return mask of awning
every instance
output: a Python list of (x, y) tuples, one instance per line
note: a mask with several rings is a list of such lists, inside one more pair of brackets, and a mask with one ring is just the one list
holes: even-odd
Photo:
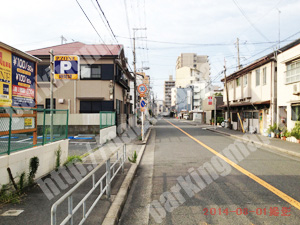
[[(244, 106), (259, 105), (270, 105), (270, 99), (269, 101), (265, 101), (249, 102), (244, 102), (229, 104), (229, 107), (240, 107)], [(219, 108), (226, 108), (227, 106), (227, 104), (223, 104), (225, 105), (220, 105)]]

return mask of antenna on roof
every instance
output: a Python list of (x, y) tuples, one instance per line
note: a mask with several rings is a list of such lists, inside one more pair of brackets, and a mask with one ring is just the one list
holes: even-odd
[(59, 38), (61, 38), (61, 44), (64, 44), (64, 40), (66, 44), (67, 39), (63, 36), (63, 35)]

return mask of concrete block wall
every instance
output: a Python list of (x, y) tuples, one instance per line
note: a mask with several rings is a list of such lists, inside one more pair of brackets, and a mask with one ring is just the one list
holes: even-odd
[(100, 141), (99, 139), (100, 144), (104, 144), (107, 141), (114, 139), (117, 135), (117, 127), (115, 126), (110, 126), (112, 127), (105, 128), (100, 130)]
[(4, 155), (0, 157), (0, 185), (8, 184), (10, 182), (7, 170), (8, 166), (9, 167), (16, 182), (18, 181), (18, 177), (25, 171), (27, 176), (29, 172), (29, 163), (31, 158), (35, 156), (39, 158), (39, 165), (38, 170), (36, 175), (36, 179), (40, 178), (55, 169), (56, 161), (56, 156), (55, 152), (57, 151), (59, 144), (62, 152), (61, 157), (61, 165), (67, 160), (68, 154), (69, 140), (67, 139), (63, 140), (32, 148), (12, 153), (9, 155)]

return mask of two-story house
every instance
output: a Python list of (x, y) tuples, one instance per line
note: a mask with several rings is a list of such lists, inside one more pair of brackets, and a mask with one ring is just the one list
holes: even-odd
[(296, 122), (300, 120), (300, 38), (281, 49), (278, 55), (278, 77), (277, 81), (278, 85), (277, 98), (278, 102), (278, 106), (277, 113), (278, 111), (277, 123), (282, 124), (286, 126), (289, 131), (294, 127)]
[(50, 108), (50, 68), (50, 49), (53, 50), (54, 55), (76, 55), (80, 57), (80, 76), (78, 80), (54, 80), (53, 104), (55, 109), (69, 109), (70, 114), (69, 121), (69, 132), (74, 133), (99, 132), (99, 111), (113, 111), (117, 114), (116, 119), (117, 125), (126, 123), (133, 111), (133, 107), (130, 103), (130, 82), (133, 82), (133, 78), (128, 69), (123, 46), (119, 45), (87, 44), (79, 42), (70, 43), (29, 51), (27, 52), (43, 60), (38, 64), (37, 89), (37, 103), (39, 108)]
[[(277, 89), (275, 76), (276, 78), (276, 61), (273, 53), (259, 59), (253, 63), (227, 76), (227, 85), (230, 109), (230, 114), (232, 128), (236, 130), (242, 130), (242, 126), (248, 132), (252, 132), (263, 133), (264, 129), (267, 129), (269, 125), (276, 121), (276, 89)], [(227, 104), (226, 89), (225, 87), (223, 92), (224, 100), (225, 118), (227, 118)], [(222, 79), (223, 83), (224, 79)]]

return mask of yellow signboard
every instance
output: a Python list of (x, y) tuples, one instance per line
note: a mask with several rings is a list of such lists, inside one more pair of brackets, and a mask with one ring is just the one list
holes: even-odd
[(24, 126), (27, 127), (32, 127), (33, 123), (33, 118), (25, 118), (24, 121)]
[(12, 56), (10, 52), (4, 49), (0, 48), (0, 107), (11, 106), (12, 100), (12, 90), (11, 86), (12, 82)]

